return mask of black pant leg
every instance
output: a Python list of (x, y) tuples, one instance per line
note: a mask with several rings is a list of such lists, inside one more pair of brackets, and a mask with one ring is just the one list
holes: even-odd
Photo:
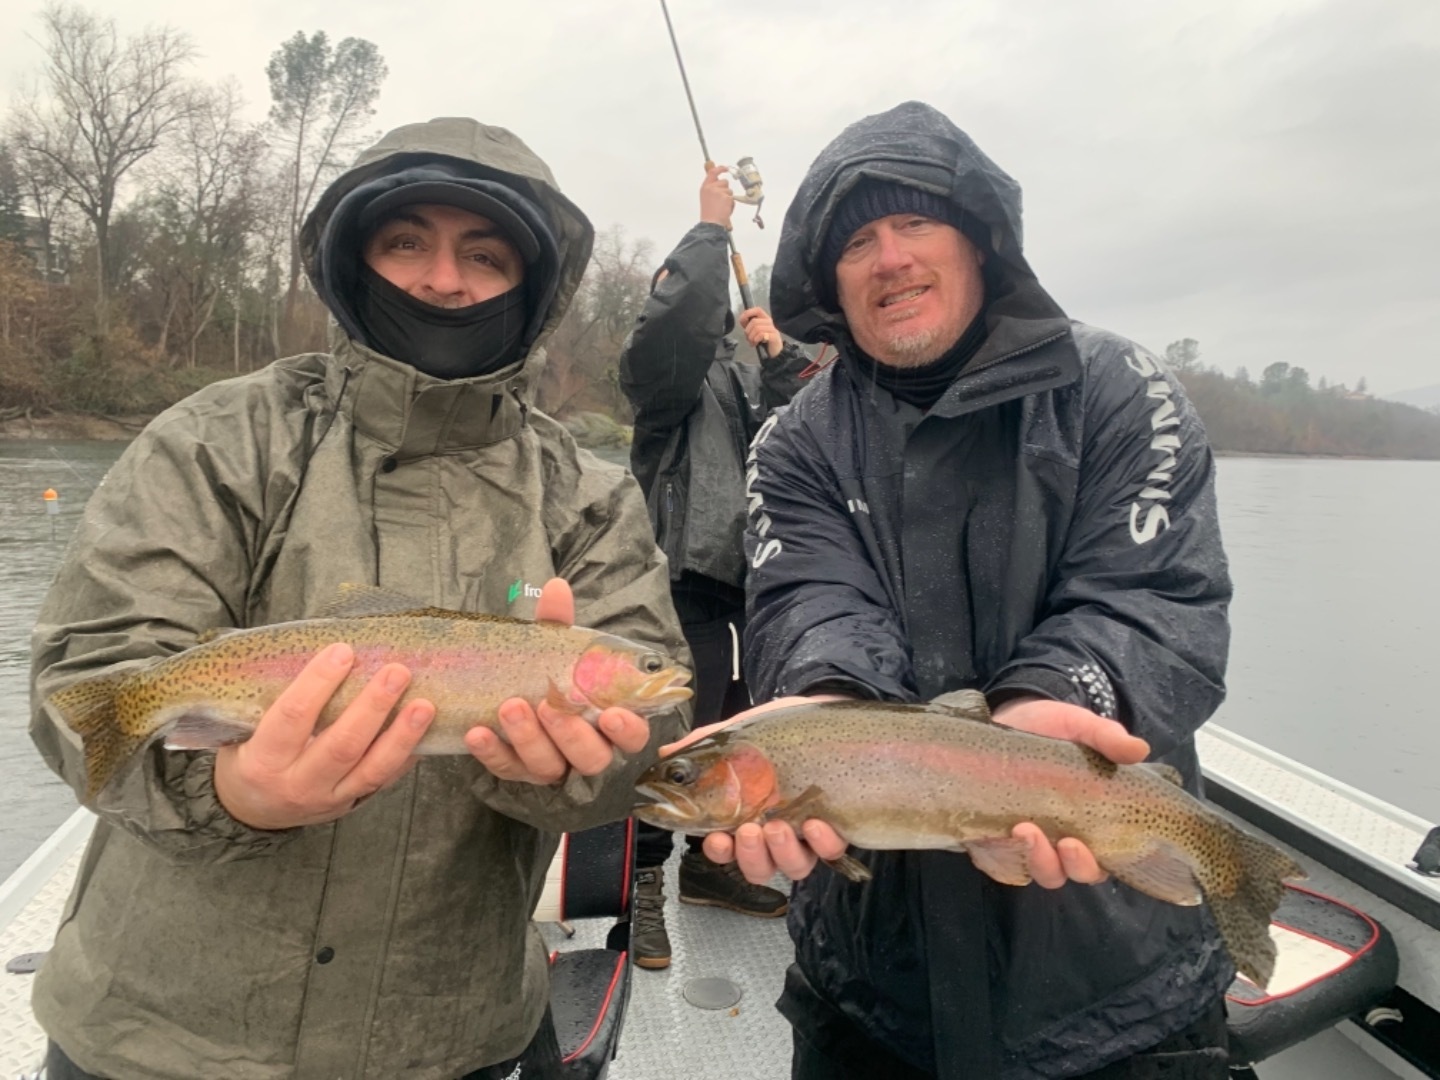
[(787, 970), (783, 991), (775, 1006), (792, 1026), (793, 1042), (791, 1080), (935, 1080), (933, 1075), (896, 1058), (854, 1024), (812, 986), (797, 964), (792, 963)]
[[(715, 723), (748, 708), (750, 703), (748, 689), (742, 679), (734, 679), (735, 643), (737, 635), (743, 628), (743, 612), (736, 612), (724, 618), (681, 624), (692, 653), (694, 671), (693, 726), (697, 727)], [(644, 869), (662, 865), (672, 852), (674, 841), (670, 831), (639, 821), (637, 832), (636, 867)], [(688, 851), (701, 851), (703, 836), (687, 836)]]
[(682, 630), (691, 650), (694, 668), (693, 726), (698, 727), (718, 722), (748, 707), (749, 697), (743, 678), (735, 679), (736, 639), (743, 633), (744, 619), (743, 611), (736, 611), (721, 617), (698, 622), (682, 622)]
[(637, 869), (646, 869), (663, 865), (673, 850), (674, 842), (674, 833), (669, 830), (637, 820), (635, 865)]
[(87, 1072), (75, 1064), (54, 1041), (49, 1041), (45, 1065), (45, 1075), (48, 1080), (104, 1080), (104, 1078)]
[(547, 1006), (535, 1035), (526, 1050), (518, 1057), (480, 1069), (465, 1075), (461, 1080), (506, 1080), (518, 1071), (522, 1080), (558, 1080), (562, 1075), (562, 1060), (553, 1015)]
[(1151, 1049), (1083, 1076), (1076, 1080), (1228, 1080), (1228, 1031), (1223, 996), (1203, 1013), (1195, 1023), (1162, 1041)]

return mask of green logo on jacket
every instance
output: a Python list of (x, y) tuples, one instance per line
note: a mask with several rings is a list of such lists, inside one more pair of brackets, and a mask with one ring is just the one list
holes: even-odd
[(541, 594), (541, 588), (525, 582), (521, 578), (517, 578), (509, 588), (507, 596), (507, 603), (511, 605), (523, 594), (527, 598), (538, 598)]

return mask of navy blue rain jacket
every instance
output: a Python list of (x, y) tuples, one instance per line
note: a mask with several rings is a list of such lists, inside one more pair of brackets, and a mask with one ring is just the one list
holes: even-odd
[[(1216, 516), (1213, 459), (1201, 424), (1179, 385), (1150, 353), (1121, 337), (1071, 321), (1040, 286), (1021, 252), (1020, 189), (957, 128), (929, 106), (911, 103), (852, 125), (816, 159), (787, 214), (771, 285), (777, 326), (799, 340), (833, 342), (841, 355), (756, 435), (749, 472), (747, 677), (759, 700), (836, 684), (877, 699), (913, 701), (972, 686), (996, 699), (1025, 691), (1078, 704), (1122, 721), (1199, 790), (1193, 734), (1222, 701), (1231, 589)], [(997, 1076), (1012, 1080), (1080, 1075), (1151, 1046), (1196, 1020), (1234, 977), (1207, 912), (1154, 901), (1116, 882), (1051, 890), (995, 884), (959, 853), (857, 852), (875, 877), (857, 885), (823, 868), (796, 886), (789, 922), (801, 970), (827, 1001), (893, 1054), (941, 1076)], [(894, 180), (950, 198), (989, 228), (987, 340), (938, 402), (925, 413), (868, 381), (816, 260), (837, 204), (865, 177)]]

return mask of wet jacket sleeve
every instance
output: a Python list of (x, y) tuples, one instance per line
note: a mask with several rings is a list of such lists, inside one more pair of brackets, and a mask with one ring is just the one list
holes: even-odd
[[(203, 437), (183, 418), (160, 418), (127, 449), (90, 500), (57, 573), (32, 635), (32, 737), (44, 760), (84, 799), (85, 781), (80, 739), (45, 701), (50, 694), (85, 676), (144, 667), (194, 644), (199, 633), (217, 627), (242, 625), (253, 554), (261, 542), (263, 486), (256, 481), (255, 439), (242, 423), (227, 431), (210, 426)], [(138, 764), (123, 771), (89, 806), (108, 821), (177, 858), (216, 861), (264, 854), (287, 841), (291, 833), (255, 830), (233, 819), (218, 802), (213, 781), (214, 754), (166, 751), (157, 740), (140, 753)]]
[[(688, 669), (692, 663), (670, 596), (667, 564), (655, 543), (636, 481), (618, 467), (605, 465), (590, 457), (590, 465), (583, 465), (573, 486), (557, 477), (550, 499), (558, 508), (550, 531), (556, 575), (569, 581), (575, 596), (577, 625), (600, 629), (659, 648)], [(590, 778), (572, 771), (562, 783), (548, 786), (500, 780), (485, 772), (475, 786), (476, 794), (492, 809), (538, 828), (559, 832), (584, 829), (624, 818), (634, 805), (634, 784), (640, 773), (657, 759), (660, 745), (678, 738), (689, 727), (689, 705), (650, 718), (651, 738), (645, 750), (633, 757), (617, 751), (610, 768)]]
[(725, 330), (726, 314), (729, 310), (729, 268), (725, 230), (720, 226), (703, 222), (693, 227), (664, 261), (669, 272), (648, 298), (621, 353), (619, 365), (621, 387), (635, 412), (634, 449), (631, 456), (643, 488), (649, 489), (652, 477), (646, 475), (647, 462), (653, 470), (665, 441), (696, 405)]
[(1227, 612), (1231, 586), (1219, 531), (1214, 486), (1214, 460), (1200, 421), (1178, 382), (1141, 349), (1121, 350), (1111, 345), (1093, 361), (1085, 389), (1085, 427), (1077, 500), (1062, 558), (1053, 575), (1042, 618), (987, 688), (992, 700), (1027, 692), (1078, 704), (1119, 720), (1162, 756), (1190, 738), (1222, 702), (1229, 635)]
[(780, 352), (760, 362), (762, 404), (767, 411), (787, 404), (803, 385), (801, 374), (810, 364), (809, 358), (794, 342), (786, 341)]
[(818, 690), (886, 700), (916, 700), (910, 657), (892, 598), (875, 566), (883, 565), (861, 514), (850, 514), (839, 484), (802, 423), (797, 422), (792, 409), (776, 414), (755, 437), (747, 477), (747, 624), (744, 647), (746, 677), (756, 701)]

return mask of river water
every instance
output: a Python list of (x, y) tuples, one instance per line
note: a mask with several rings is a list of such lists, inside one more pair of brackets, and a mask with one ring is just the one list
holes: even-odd
[[(1440, 820), (1440, 725), (1432, 709), (1440, 673), (1436, 624), (1440, 608), (1440, 463), (1226, 457), (1219, 464), (1221, 520), (1236, 586), (1228, 700), (1216, 718), (1218, 723), (1432, 821)], [(0, 777), (0, 879), (9, 874), (74, 808), (73, 794), (41, 762), (27, 736), (28, 635), (55, 568), (87, 499), (121, 449), (121, 444), (0, 441)], [(49, 487), (59, 492), (59, 514), (48, 514), (41, 494)]]

